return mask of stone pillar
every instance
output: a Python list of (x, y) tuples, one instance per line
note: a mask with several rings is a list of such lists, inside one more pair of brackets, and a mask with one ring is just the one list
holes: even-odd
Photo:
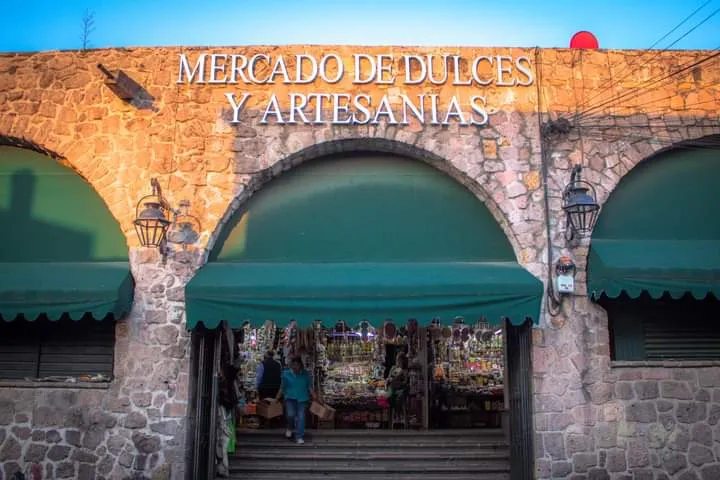
[(48, 386), (40, 388), (0, 388), (0, 478), (8, 478), (17, 470), (39, 473), (39, 478), (99, 479), (142, 478), (184, 480), (185, 468), (189, 371), (189, 334), (185, 327), (184, 286), (191, 276), (197, 262), (194, 253), (178, 252), (162, 264), (155, 250), (140, 249), (131, 251), (131, 262), (136, 285), (132, 313), (117, 322), (114, 377), (112, 383), (103, 386), (81, 385), (70, 388)]

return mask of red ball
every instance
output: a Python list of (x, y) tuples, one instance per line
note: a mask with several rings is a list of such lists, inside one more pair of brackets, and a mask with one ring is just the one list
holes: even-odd
[(599, 47), (598, 39), (590, 32), (586, 31), (580, 31), (573, 35), (570, 42), (570, 48), (591, 49), (595, 49)]

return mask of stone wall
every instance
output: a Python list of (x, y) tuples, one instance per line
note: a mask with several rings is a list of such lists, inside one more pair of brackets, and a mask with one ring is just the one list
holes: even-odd
[(0, 479), (8, 479), (17, 471), (40, 474), (29, 479), (61, 478), (90, 480), (136, 478), (183, 479), (185, 474), (189, 358), (189, 335), (184, 326), (184, 284), (189, 278), (196, 260), (192, 255), (178, 253), (163, 268), (155, 251), (133, 251), (132, 262), (136, 285), (135, 300), (131, 314), (117, 323), (114, 381), (105, 385), (84, 385), (82, 389), (64, 385), (0, 385)]
[[(675, 142), (720, 133), (717, 121), (720, 69), (702, 66), (661, 84), (649, 93), (636, 92), (625, 101), (582, 116), (575, 114), (610, 98), (632, 93), (647, 80), (703, 56), (704, 52), (640, 52), (453, 48), (465, 57), (480, 55), (527, 55), (532, 61), (537, 85), (481, 89), (495, 109), (486, 127), (359, 125), (260, 125), (258, 105), (272, 93), (287, 94), (287, 85), (248, 85), (240, 88), (255, 95), (239, 125), (230, 124), (226, 94), (234, 85), (177, 85), (178, 54), (220, 53), (220, 49), (146, 48), (0, 55), (0, 135), (24, 138), (57, 153), (95, 188), (126, 233), (137, 290), (132, 314), (118, 323), (115, 379), (103, 389), (0, 387), (0, 477), (35, 463), (48, 476), (74, 478), (181, 478), (184, 468), (189, 360), (188, 335), (184, 327), (183, 285), (202, 264), (228, 218), (263, 184), (295, 165), (322, 154), (360, 149), (399, 153), (434, 165), (468, 187), (487, 205), (510, 239), (519, 262), (544, 281), (548, 280), (546, 223), (550, 222), (553, 259), (567, 253), (578, 263), (578, 295), (566, 300), (558, 316), (543, 315), (533, 337), (537, 470), (539, 478), (606, 479), (661, 479), (665, 463), (684, 467), (667, 476), (684, 480), (707, 477), (716, 460), (706, 432), (715, 420), (712, 399), (720, 402), (708, 382), (719, 370), (620, 368), (611, 365), (605, 313), (583, 296), (588, 240), (572, 246), (565, 241), (560, 198), (574, 164), (583, 163), (585, 178), (596, 186), (602, 204), (625, 173), (653, 153)], [(170, 203), (191, 200), (191, 213), (201, 219), (200, 241), (188, 250), (172, 252), (166, 265), (156, 255), (139, 248), (133, 226), (136, 202), (149, 192), (149, 178), (158, 178)], [(98, 62), (113, 70), (121, 69), (144, 88), (142, 96), (129, 104), (120, 100), (103, 84)], [(573, 119), (573, 131), (546, 144), (549, 182), (542, 184), (540, 123), (561, 116)], [(400, 89), (385, 85), (357, 85), (344, 81), (337, 84), (308, 85), (299, 90), (398, 96)], [(351, 65), (350, 53), (445, 53), (441, 48), (332, 47)], [(221, 49), (232, 54), (324, 53), (328, 47), (285, 46)], [(479, 92), (474, 86), (407, 86), (407, 93), (436, 93), (442, 101)], [(550, 197), (550, 217), (546, 220), (542, 201), (545, 187)], [(642, 55), (653, 55), (647, 70), (630, 74), (650, 59)], [(669, 398), (687, 391), (692, 398)], [(659, 398), (645, 398), (653, 392), (656, 384)]]

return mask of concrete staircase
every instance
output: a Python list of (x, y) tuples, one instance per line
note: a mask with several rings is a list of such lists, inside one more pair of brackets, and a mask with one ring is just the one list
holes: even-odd
[(305, 445), (298, 445), (284, 438), (282, 430), (237, 430), (237, 451), (230, 459), (230, 479), (276, 479), (297, 480), (334, 479), (357, 480), (453, 480), (466, 479), (489, 480), (510, 480), (509, 448), (501, 431), (460, 430), (414, 431), (354, 430), (312, 430), (307, 432)]

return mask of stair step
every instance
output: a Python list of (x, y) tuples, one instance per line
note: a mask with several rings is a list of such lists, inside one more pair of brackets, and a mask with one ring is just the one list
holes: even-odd
[[(446, 439), (426, 440), (420, 440), (413, 442), (408, 439), (401, 441), (395, 441), (387, 439), (380, 441), (353, 439), (329, 439), (306, 436), (306, 444), (329, 449), (340, 449), (345, 448), (360, 449), (365, 448), (373, 450), (383, 450), (391, 447), (395, 449), (404, 449), (408, 448), (425, 450), (454, 449), (500, 450), (509, 448), (508, 444), (499, 442), (467, 441), (451, 441)], [(283, 437), (271, 439), (249, 439), (240, 437), (236, 439), (238, 447), (259, 449), (266, 448), (281, 448), (295, 445), (291, 441), (286, 441)]]
[(311, 469), (321, 471), (325, 473), (340, 473), (344, 472), (355, 473), (363, 472), (376, 473), (415, 473), (419, 474), (430, 473), (457, 473), (462, 472), (471, 473), (496, 472), (501, 473), (509, 471), (509, 463), (506, 459), (494, 460), (426, 460), (421, 462), (404, 459), (397, 459), (393, 461), (384, 461), (376, 462), (365, 459), (343, 460), (309, 459), (297, 459), (290, 463), (274, 461), (249, 459), (244, 459), (230, 462), (230, 471), (234, 474), (245, 472), (274, 472), (279, 476), (301, 472), (307, 472)]
[(276, 452), (241, 451), (234, 454), (231, 458), (238, 461), (255, 460), (271, 460), (276, 464), (288, 461), (323, 461), (327, 460), (370, 461), (387, 461), (406, 460), (423, 461), (431, 459), (435, 461), (482, 460), (492, 460), (509, 461), (509, 452), (486, 452), (466, 451), (428, 452), (408, 450), (389, 450), (377, 452), (369, 452), (364, 450), (344, 451), (327, 451), (315, 448), (308, 448), (304, 446), (296, 446), (296, 449), (290, 452), (283, 452), (281, 456)]
[[(364, 473), (342, 473), (338, 474), (326, 473), (293, 473), (292, 480), (467, 480), (471, 478), (474, 480), (510, 480), (510, 474), (506, 472), (489, 472), (469, 475), (465, 473), (426, 474), (419, 477), (417, 473), (384, 473), (380, 474)], [(230, 477), (218, 477), (218, 480), (276, 480), (279, 478), (277, 473), (267, 472), (255, 472), (250, 474), (245, 473), (239, 474), (231, 473)]]
[[(307, 432), (318, 436), (329, 437), (351, 437), (355, 436), (368, 437), (461, 437), (486, 438), (504, 438), (504, 433), (502, 429), (459, 429), (427, 430), (397, 430), (375, 429), (308, 429)], [(284, 429), (251, 429), (237, 428), (237, 435), (258, 436), (275, 436), (284, 432)]]

